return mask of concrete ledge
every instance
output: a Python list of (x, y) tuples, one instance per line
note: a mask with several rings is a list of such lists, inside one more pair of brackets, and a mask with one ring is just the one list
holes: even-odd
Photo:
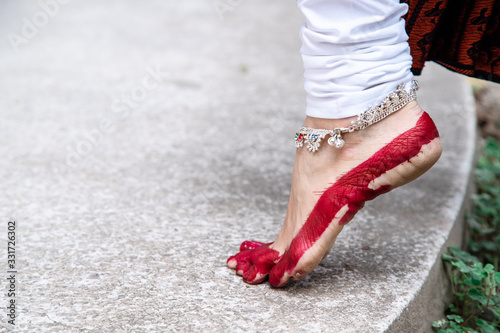
[[(448, 279), (443, 268), (441, 257), (449, 246), (459, 246), (463, 244), (464, 238), (464, 216), (470, 204), (470, 198), (475, 189), (473, 173), (476, 157), (476, 126), (475, 103), (470, 85), (465, 78), (432, 63), (427, 65), (420, 81), (428, 86), (440, 87), (436, 89), (425, 89), (419, 103), (426, 109), (434, 109), (436, 122), (440, 129), (445, 151), (442, 159), (436, 167), (440, 169), (443, 177), (449, 177), (449, 170), (453, 169), (456, 162), (461, 161), (461, 170), (454, 176), (458, 187), (448, 189), (454, 192), (455, 196), (449, 207), (441, 207), (448, 210), (451, 223), (449, 231), (444, 230), (442, 244), (435, 244), (437, 253), (436, 260), (433, 266), (428, 270), (426, 280), (420, 281), (421, 289), (416, 292), (413, 298), (398, 318), (392, 323), (388, 332), (431, 332), (430, 325), (433, 321), (443, 318), (443, 311), (449, 303), (450, 297)], [(440, 180), (439, 175), (436, 181)]]
[[(50, 21), (16, 51), (6, 43), (1, 54), (0, 98), (0, 173), (4, 190), (0, 200), (1, 217), (18, 220), (18, 332), (173, 332), (202, 331), (235, 332), (252, 331), (295, 332), (425, 332), (442, 307), (442, 274), (439, 257), (447, 245), (461, 242), (461, 218), (473, 164), (475, 127), (472, 96), (462, 78), (434, 65), (427, 67), (421, 80), (420, 102), (440, 127), (445, 152), (438, 164), (422, 178), (371, 203), (345, 228), (330, 256), (307, 278), (278, 291), (265, 284), (250, 287), (225, 266), (225, 261), (245, 238), (271, 242), (279, 230), (285, 213), (294, 149), (292, 138), (303, 117), (304, 99), (297, 32), (302, 21), (293, 3), (262, 1), (242, 2), (220, 16), (211, 1), (105, 1), (92, 0), (61, 5)], [(24, 17), (30, 19), (42, 9), (36, 1), (2, 2), (0, 34), (22, 33)], [(1, 263), (7, 261), (5, 250), (0, 256)]]

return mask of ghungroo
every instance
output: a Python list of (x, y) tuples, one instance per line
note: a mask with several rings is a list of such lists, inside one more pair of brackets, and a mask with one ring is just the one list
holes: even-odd
[(409, 93), (406, 91), (404, 83), (398, 86), (396, 90), (390, 93), (382, 102), (379, 106), (371, 107), (363, 113), (359, 114), (357, 120), (353, 121), (351, 126), (342, 128), (335, 128), (331, 130), (321, 129), (315, 129), (307, 127), (302, 127), (295, 137), (295, 144), (297, 148), (301, 147), (305, 144), (309, 151), (314, 152), (319, 149), (321, 141), (329, 134), (328, 144), (337, 148), (342, 148), (344, 145), (344, 141), (342, 138), (342, 134), (364, 129), (369, 126), (376, 123), (402, 108), (411, 101), (416, 100), (416, 92), (419, 88), (418, 83), (415, 79)]

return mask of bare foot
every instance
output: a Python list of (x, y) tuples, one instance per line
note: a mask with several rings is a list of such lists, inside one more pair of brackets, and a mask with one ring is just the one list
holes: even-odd
[[(228, 266), (232, 268), (248, 282), (253, 284), (263, 282), (269, 275), (269, 282), (276, 287), (284, 286), (290, 279), (298, 280), (310, 273), (329, 252), (341, 230), (363, 206), (365, 202), (417, 178), (428, 170), (441, 156), (441, 144), (438, 132), (430, 117), (413, 101), (400, 110), (380, 122), (365, 129), (344, 135), (345, 145), (341, 150), (327, 145), (325, 139), (318, 152), (312, 153), (303, 147), (297, 150), (292, 179), (292, 184), (288, 207), (283, 226), (276, 240), (272, 243), (267, 244), (251, 241), (242, 242), (239, 253), (228, 259)], [(355, 117), (344, 119), (323, 119), (307, 117), (303, 126), (322, 129), (329, 129), (348, 126)]]

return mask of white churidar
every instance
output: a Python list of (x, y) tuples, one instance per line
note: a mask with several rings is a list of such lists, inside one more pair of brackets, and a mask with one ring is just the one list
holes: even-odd
[(408, 11), (408, 6), (396, 0), (298, 0), (297, 5), (307, 19), (300, 32), (302, 43), (301, 52), (304, 65), (305, 89), (307, 93), (307, 103), (306, 114), (312, 117), (336, 119), (356, 116), (372, 106), (376, 106), (401, 83), (405, 83), (409, 92), (413, 76), (410, 70), (412, 63), (403, 16)]

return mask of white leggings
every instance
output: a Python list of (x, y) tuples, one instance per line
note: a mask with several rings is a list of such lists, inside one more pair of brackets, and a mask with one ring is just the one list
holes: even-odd
[(396, 0), (297, 0), (298, 7), (307, 19), (300, 32), (302, 43), (301, 52), (304, 65), (305, 89), (307, 93), (307, 103), (306, 114), (312, 117), (336, 119), (355, 116), (372, 106), (380, 104), (384, 97), (396, 89), (399, 84), (406, 83), (406, 88), (410, 88), (413, 76), (410, 70), (412, 63), (403, 16), (408, 10), (408, 6)]

